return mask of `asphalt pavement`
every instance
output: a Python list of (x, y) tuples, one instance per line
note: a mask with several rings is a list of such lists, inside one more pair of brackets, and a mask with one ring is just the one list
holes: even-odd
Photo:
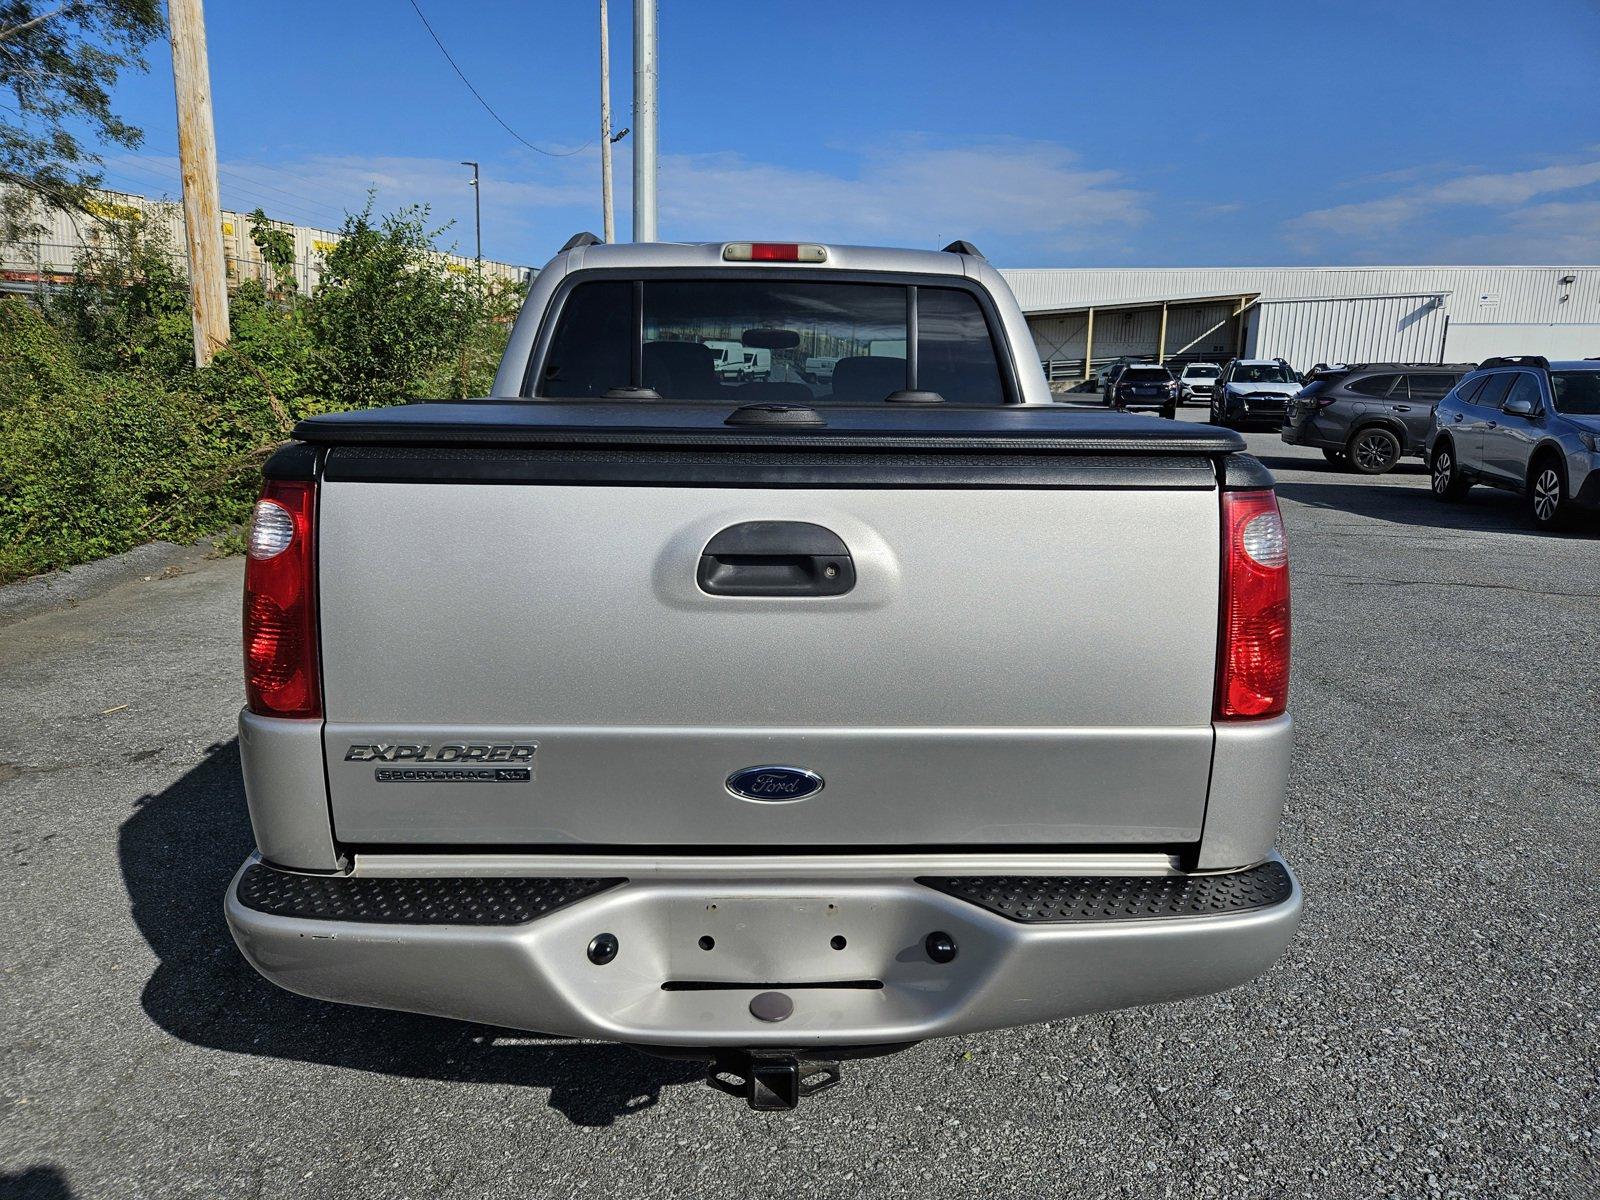
[(322, 1004), (273, 989), (237, 956), (219, 912), (225, 881), (250, 848), (235, 742), (241, 561), (194, 558), (0, 629), (0, 1197), (985, 1196), (1592, 1198), (1599, 1194), (1600, 804), (1596, 715), (1600, 689), (1600, 535), (1540, 536), (1525, 527), (1512, 497), (1477, 491), (1459, 508), (1433, 502), (1419, 463), (1376, 481), (1342, 473), (1267, 433), (1250, 442), (1278, 476), (1293, 552), (1296, 748), (1281, 848), (1306, 885), (1306, 920), (1289, 954), (1263, 979), (1220, 996), (920, 1046), (892, 1058), (847, 1064), (844, 1084), (788, 1115), (755, 1114), (701, 1085), (691, 1069), (610, 1046), (562, 1042), (441, 1020)]

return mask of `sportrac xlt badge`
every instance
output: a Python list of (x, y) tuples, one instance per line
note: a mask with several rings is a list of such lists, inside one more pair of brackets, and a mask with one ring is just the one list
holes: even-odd
[(537, 746), (531, 743), (498, 744), (450, 743), (435, 747), (425, 744), (380, 744), (350, 744), (344, 757), (344, 761), (398, 764), (393, 767), (377, 767), (374, 771), (374, 781), (382, 783), (504, 783), (531, 782), (533, 775), (531, 765)]

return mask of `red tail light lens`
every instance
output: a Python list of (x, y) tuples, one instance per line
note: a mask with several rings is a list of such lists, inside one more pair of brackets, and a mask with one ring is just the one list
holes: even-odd
[(288, 718), (315, 718), (321, 715), (314, 572), (314, 484), (301, 481), (268, 481), (256, 506), (251, 525), (245, 577), (243, 637), (247, 707), (258, 715)]
[(1284, 713), (1288, 698), (1290, 642), (1290, 600), (1287, 545), (1275, 494), (1270, 490), (1222, 493), (1223, 556), (1218, 678), (1214, 711), (1218, 720), (1269, 717)]

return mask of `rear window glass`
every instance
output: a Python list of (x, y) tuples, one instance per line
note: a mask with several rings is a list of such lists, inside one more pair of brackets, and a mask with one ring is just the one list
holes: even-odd
[(919, 287), (917, 291), (918, 334), (918, 388), (939, 393), (953, 403), (988, 405), (1006, 402), (993, 343), (984, 316), (975, 296), (962, 290)]
[(1387, 394), (1397, 378), (1395, 374), (1383, 374), (1363, 378), (1347, 383), (1347, 390), (1370, 396), (1382, 396)]
[(1570, 415), (1600, 416), (1600, 371), (1585, 370), (1581, 371), (1558, 371), (1552, 373), (1552, 379), (1555, 407), (1558, 412)]
[(1124, 382), (1167, 382), (1171, 380), (1170, 372), (1161, 367), (1127, 367), (1119, 378)]
[(1475, 379), (1471, 379), (1463, 383), (1456, 395), (1457, 400), (1466, 403), (1475, 403), (1477, 394), (1481, 391), (1488, 377), (1484, 376)]
[[(768, 279), (656, 278), (642, 281), (605, 280), (579, 284), (567, 298), (542, 366), (535, 394), (551, 398), (599, 398), (616, 389), (645, 386), (664, 399), (742, 403), (875, 403), (904, 388), (935, 391), (954, 404), (1004, 404), (1007, 395), (990, 331), (977, 298), (962, 289), (875, 283)], [(918, 338), (914, 381), (907, 353), (910, 305), (916, 303)]]

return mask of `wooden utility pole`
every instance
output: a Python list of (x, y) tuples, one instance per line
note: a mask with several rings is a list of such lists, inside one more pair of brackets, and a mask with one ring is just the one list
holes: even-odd
[(615, 242), (613, 186), (609, 40), (607, 0), (599, 0), (600, 36), (601, 128), (601, 166), (603, 202), (603, 239), (608, 245)]
[(217, 169), (217, 159), (202, 0), (169, 0), (168, 11), (176, 99), (178, 142), (188, 258), (196, 366), (205, 367), (229, 338), (228, 304)]

